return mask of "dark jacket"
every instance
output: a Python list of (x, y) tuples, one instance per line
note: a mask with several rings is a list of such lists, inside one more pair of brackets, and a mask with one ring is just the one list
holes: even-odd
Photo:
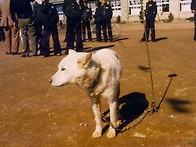
[(86, 6), (85, 6), (83, 10), (82, 21), (90, 21), (92, 18), (92, 13), (91, 8), (90, 8)]
[(146, 8), (145, 15), (147, 19), (155, 19), (157, 12), (157, 7), (156, 2), (152, 1), (150, 1), (146, 3)]
[(35, 17), (39, 16), (37, 15), (39, 8), (40, 4), (36, 1), (36, 3), (35, 1), (32, 7), (33, 9), (33, 17), (36, 19), (34, 20), (38, 19)]
[(41, 3), (43, 4), (39, 6), (37, 13), (36, 20), (37, 22), (42, 24), (44, 26), (50, 28), (57, 25), (57, 24), (59, 20), (58, 12), (57, 11), (54, 5), (50, 3)]
[(192, 0), (191, 5), (191, 10), (196, 10), (196, 0)]
[(101, 9), (101, 7), (100, 7), (96, 8), (96, 10), (94, 16), (95, 22), (94, 20), (95, 24), (97, 23), (101, 23), (102, 14)]
[(23, 18), (23, 19), (32, 17), (32, 8), (30, 2), (34, 2), (36, 0), (10, 0), (10, 11), (12, 19), (15, 23), (16, 19), (16, 14), (19, 19), (22, 18)]
[(110, 4), (105, 4), (101, 6), (101, 11), (102, 19), (104, 20), (108, 19), (107, 20), (112, 18), (112, 14), (113, 15), (112, 9)]
[(83, 2), (83, 0), (79, 0), (79, 3), (76, 2), (76, 0), (64, 0), (63, 6), (63, 10), (64, 14), (68, 17), (79, 16), (81, 17), (82, 15), (82, 11), (84, 7)]

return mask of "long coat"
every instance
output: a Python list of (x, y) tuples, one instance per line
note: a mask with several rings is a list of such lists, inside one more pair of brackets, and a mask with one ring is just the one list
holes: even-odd
[(10, 9), (9, 5), (10, 7), (10, 0), (4, 0), (0, 2), (0, 11), (2, 12), (1, 25), (3, 27), (9, 27), (13, 26), (13, 22), (11, 18)]

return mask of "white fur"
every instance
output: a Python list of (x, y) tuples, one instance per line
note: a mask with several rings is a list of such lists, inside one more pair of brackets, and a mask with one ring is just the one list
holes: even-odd
[(69, 51), (69, 55), (64, 58), (58, 65), (58, 70), (55, 75), (51, 79), (51, 84), (54, 86), (59, 86), (69, 84), (76, 84), (84, 88), (87, 92), (87, 93), (91, 98), (92, 106), (95, 117), (96, 127), (92, 137), (100, 137), (102, 134), (102, 127), (101, 125), (102, 121), (100, 107), (100, 98), (106, 99), (109, 105), (110, 113), (110, 121), (112, 124), (109, 129), (107, 136), (108, 138), (112, 138), (116, 136), (116, 131), (114, 127), (117, 127), (118, 113), (118, 99), (120, 91), (120, 80), (122, 69), (120, 61), (117, 56), (115, 52), (109, 49), (103, 49), (93, 53), (79, 53), (72, 50)]

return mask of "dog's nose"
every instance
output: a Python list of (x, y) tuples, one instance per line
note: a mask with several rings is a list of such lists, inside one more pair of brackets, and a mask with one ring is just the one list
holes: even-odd
[(52, 83), (52, 79), (50, 77), (49, 82), (50, 83)]

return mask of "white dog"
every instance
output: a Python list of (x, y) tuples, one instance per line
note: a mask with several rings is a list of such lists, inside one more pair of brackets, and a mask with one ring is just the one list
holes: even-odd
[(100, 108), (100, 98), (105, 98), (109, 104), (110, 114), (110, 126), (109, 131), (107, 134), (107, 138), (112, 138), (116, 136), (116, 132), (115, 128), (117, 127), (118, 114), (118, 110), (119, 106), (118, 103), (118, 99), (120, 91), (120, 80), (122, 69), (120, 61), (117, 56), (116, 52), (112, 50), (108, 49), (103, 49), (93, 53), (78, 53), (73, 50), (69, 50), (69, 54), (60, 62), (58, 66), (58, 70), (55, 75), (51, 76), (50, 83), (54, 86), (59, 86), (71, 83), (76, 84), (82, 87), (86, 90), (88, 94), (91, 98), (93, 111), (95, 116), (96, 126), (93, 136), (95, 138), (102, 136), (102, 125), (101, 127), (102, 120), (102, 116)]

